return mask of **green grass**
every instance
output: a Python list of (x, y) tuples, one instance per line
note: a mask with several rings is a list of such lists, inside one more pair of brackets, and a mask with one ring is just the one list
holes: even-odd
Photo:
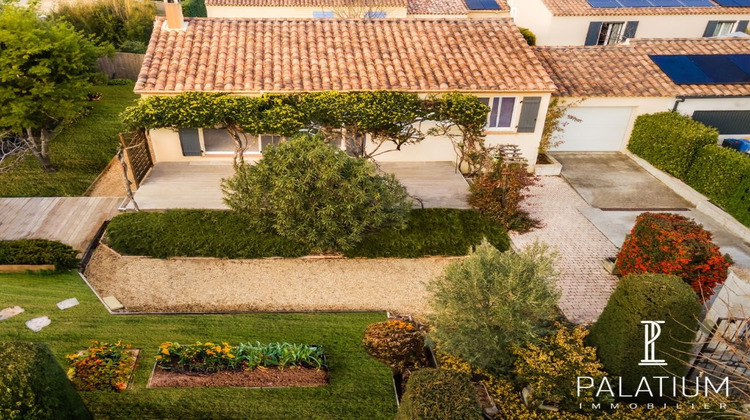
[(97, 86), (90, 90), (102, 92), (102, 100), (87, 102), (93, 108), (90, 114), (61, 131), (50, 143), (50, 154), (53, 165), (60, 171), (51, 174), (43, 173), (36, 158), (29, 156), (9, 172), (0, 174), (0, 196), (79, 196), (83, 194), (116, 153), (118, 142), (118, 133), (124, 130), (119, 115), (126, 107), (132, 104), (137, 97), (132, 91), (133, 85)]
[[(0, 341), (15, 340), (46, 342), (60, 363), (66, 368), (64, 356), (85, 348), (91, 340), (110, 341), (122, 340), (142, 350), (136, 371), (134, 387), (121, 394), (101, 392), (80, 392), (84, 402), (95, 417), (102, 419), (172, 418), (333, 419), (392, 419), (396, 409), (389, 369), (368, 357), (361, 344), (362, 333), (369, 323), (385, 320), (382, 313), (241, 314), (229, 315), (109, 315), (75, 272), (51, 275), (15, 274), (0, 275), (0, 308), (19, 304), (27, 312), (0, 323)], [(206, 340), (235, 343), (247, 341), (304, 343), (324, 345), (328, 356), (330, 385), (318, 388), (254, 389), (229, 388), (146, 389), (158, 345), (165, 340), (186, 343)], [(43, 315), (49, 316), (53, 323), (38, 333), (33, 333), (23, 325), (26, 320)], [(65, 311), (57, 310), (55, 303), (68, 297), (77, 297), (81, 304)], [(166, 288), (162, 293), (180, 293)]]

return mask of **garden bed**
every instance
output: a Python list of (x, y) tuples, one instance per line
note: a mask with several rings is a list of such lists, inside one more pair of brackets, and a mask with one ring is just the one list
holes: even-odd
[(273, 368), (259, 368), (251, 370), (233, 371), (224, 371), (204, 373), (200, 372), (179, 372), (163, 370), (159, 368), (155, 368), (149, 381), (148, 388), (157, 388), (230, 387), (267, 388), (292, 387), (312, 387), (328, 385), (328, 373), (323, 369), (291, 368), (283, 369)]

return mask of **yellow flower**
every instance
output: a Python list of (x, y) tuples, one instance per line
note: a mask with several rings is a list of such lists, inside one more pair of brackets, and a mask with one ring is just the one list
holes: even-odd
[(169, 354), (169, 350), (167, 348), (163, 348), (161, 352), (163, 354), (167, 355)]

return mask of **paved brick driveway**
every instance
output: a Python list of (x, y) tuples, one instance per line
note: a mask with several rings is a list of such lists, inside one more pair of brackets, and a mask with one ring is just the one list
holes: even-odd
[(511, 234), (511, 240), (516, 247), (522, 248), (536, 241), (545, 242), (558, 250), (559, 254), (558, 268), (562, 274), (559, 283), (562, 293), (562, 297), (559, 305), (565, 316), (571, 321), (577, 323), (591, 323), (600, 315), (617, 283), (617, 277), (608, 274), (601, 265), (602, 259), (616, 255), (617, 249), (605, 236), (580, 213), (578, 209), (590, 207), (565, 180), (559, 177), (542, 177), (539, 186), (533, 187), (531, 193), (534, 195), (527, 200), (526, 206), (533, 217), (542, 220), (545, 226), (525, 234)]

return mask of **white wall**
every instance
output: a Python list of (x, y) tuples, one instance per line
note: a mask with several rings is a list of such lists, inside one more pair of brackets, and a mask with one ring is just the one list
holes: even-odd
[(540, 43), (540, 39), (547, 39), (550, 37), (549, 33), (551, 26), (553, 15), (540, 0), (510, 0), (508, 3), (511, 8), (511, 13), (517, 26), (530, 29), (537, 36), (537, 45), (548, 45)]
[[(207, 16), (221, 18), (313, 18), (313, 12), (328, 11), (332, 11), (336, 12), (337, 8), (309, 7), (260, 7), (238, 6), (211, 6), (207, 5)], [(406, 17), (407, 11), (406, 7), (400, 8), (379, 8), (373, 7), (372, 10), (385, 11), (388, 18), (402, 18)]]

